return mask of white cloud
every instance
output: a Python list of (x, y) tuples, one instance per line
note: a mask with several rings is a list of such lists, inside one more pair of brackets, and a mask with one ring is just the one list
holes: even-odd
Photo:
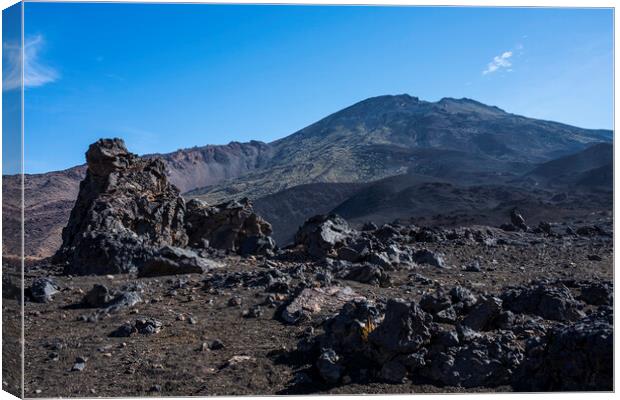
[(488, 64), (486, 69), (482, 72), (484, 75), (495, 72), (501, 68), (508, 68), (512, 66), (510, 59), (514, 53), (511, 51), (506, 51), (499, 55), (494, 57), (492, 61)]
[[(54, 68), (44, 65), (39, 58), (40, 51), (45, 43), (42, 35), (37, 35), (32, 37), (26, 38), (24, 46), (24, 88), (39, 87), (51, 82), (55, 81), (59, 78), (59, 74)], [(3, 90), (10, 90), (19, 88), (21, 85), (21, 75), (20, 63), (22, 54), (19, 44), (15, 42), (3, 43), (3, 49), (4, 53), (3, 62), (5, 70), (3, 74)]]

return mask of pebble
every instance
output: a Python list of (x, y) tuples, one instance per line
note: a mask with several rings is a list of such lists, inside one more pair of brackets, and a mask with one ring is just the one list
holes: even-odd
[(76, 359), (71, 371), (75, 371), (79, 372), (85, 369), (87, 359), (82, 357), (76, 357)]

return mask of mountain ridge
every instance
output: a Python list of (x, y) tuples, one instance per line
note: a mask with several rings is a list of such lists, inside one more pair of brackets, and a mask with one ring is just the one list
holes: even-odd
[[(163, 154), (147, 154), (142, 157), (162, 157), (167, 165), (166, 171), (171, 181), (188, 197), (198, 197), (213, 203), (243, 197), (258, 199), (301, 185), (332, 183), (345, 183), (354, 185), (332, 197), (334, 202), (354, 187), (405, 174), (419, 174), (439, 179), (464, 179), (470, 183), (515, 179), (541, 163), (579, 151), (593, 143), (610, 141), (613, 137), (613, 131), (584, 129), (550, 121), (537, 120), (508, 113), (498, 107), (486, 105), (473, 99), (445, 97), (434, 103), (405, 94), (370, 97), (329, 115), (283, 138), (267, 143), (256, 141), (200, 146)], [(86, 167), (82, 165), (60, 171), (25, 175), (26, 217), (26, 237), (29, 256), (45, 257), (59, 245), (59, 232), (66, 222)], [(3, 230), (7, 238), (18, 228), (15, 216), (20, 202), (5, 195), (5, 205), (13, 216), (7, 215)], [(10, 194), (19, 189), (19, 176), (3, 176), (3, 190)], [(5, 252), (14, 253), (20, 246), (9, 243), (4, 246)], [(308, 209), (323, 209), (309, 204)]]

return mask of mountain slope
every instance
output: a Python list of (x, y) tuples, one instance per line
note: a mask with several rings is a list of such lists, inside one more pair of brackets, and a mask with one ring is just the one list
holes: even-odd
[(508, 113), (496, 107), (488, 106), (470, 99), (443, 99), (437, 102), (429, 102), (407, 95), (372, 97), (333, 114), (289, 136), (271, 143), (273, 155), (264, 168), (247, 174), (243, 177), (192, 191), (188, 195), (201, 197), (209, 201), (217, 201), (238, 196), (257, 198), (302, 184), (322, 182), (368, 182), (412, 171), (439, 176), (442, 170), (454, 169), (449, 160), (435, 158), (431, 169), (420, 155), (421, 151), (435, 150), (460, 152), (470, 159), (477, 158), (476, 165), (483, 170), (497, 170), (522, 174), (533, 164), (543, 162), (578, 151), (593, 143), (608, 141), (611, 133), (606, 131), (582, 129), (554, 122), (532, 119)]
[(567, 185), (592, 186), (609, 186), (613, 173), (613, 145), (609, 143), (600, 143), (591, 146), (582, 151), (541, 164), (523, 177), (529, 182), (533, 182), (538, 185), (555, 186)]

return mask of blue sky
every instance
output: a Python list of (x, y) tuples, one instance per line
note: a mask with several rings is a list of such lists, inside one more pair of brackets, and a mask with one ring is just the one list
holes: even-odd
[(613, 128), (612, 11), (601, 9), (540, 9), (371, 7), (183, 5), (25, 3), (26, 66), (25, 119), (26, 150), (25, 167), (28, 173), (61, 169), (82, 163), (87, 145), (100, 137), (121, 136), (136, 153), (167, 152), (186, 147), (255, 139), (268, 142), (287, 135), (335, 111), (374, 95), (407, 93), (433, 102), (443, 97), (469, 97), (526, 116), (554, 120), (588, 128)]

